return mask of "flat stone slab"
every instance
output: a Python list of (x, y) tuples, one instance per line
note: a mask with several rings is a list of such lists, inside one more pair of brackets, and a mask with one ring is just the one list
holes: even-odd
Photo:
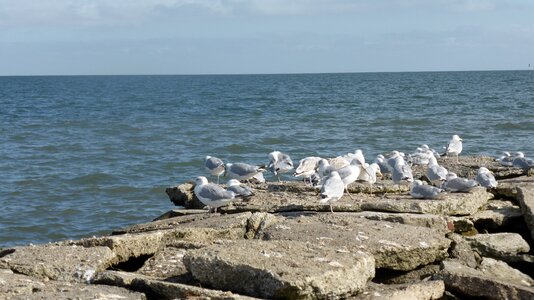
[(483, 256), (487, 256), (499, 258), (516, 255), (522, 253), (527, 253), (531, 250), (528, 244), (518, 233), (495, 233), (491, 234), (480, 234), (465, 238), (475, 250), (479, 252)]
[(285, 214), (286, 217), (268, 227), (261, 232), (260, 237), (265, 240), (291, 240), (307, 242), (319, 245), (331, 246), (350, 251), (360, 250), (372, 253), (376, 260), (376, 267), (407, 271), (443, 259), (448, 256), (447, 251), (451, 242), (443, 234), (429, 228), (381, 221), (376, 221), (355, 217), (350, 213), (329, 213), (301, 214)]
[(24, 275), (16, 274), (9, 270), (4, 269), (0, 269), (0, 299), (78, 299), (82, 300), (107, 299), (123, 299), (142, 300), (147, 298), (144, 294), (127, 290), (123, 288), (103, 285), (92, 285), (68, 282), (50, 281), (42, 281), (38, 279)]
[(515, 223), (523, 218), (523, 214), (520, 207), (515, 205), (508, 201), (490, 200), (483, 210), (480, 210), (468, 218), (479, 228), (495, 229)]
[(368, 211), (398, 212), (401, 213), (420, 213), (440, 215), (470, 215), (474, 213), (490, 199), (493, 198), (491, 194), (487, 192), (485, 188), (479, 187), (468, 193), (442, 193), (438, 199), (427, 200), (413, 199), (409, 194), (395, 195), (386, 195), (384, 199), (380, 199), (373, 201), (365, 202), (361, 203), (361, 210)]
[(370, 283), (364, 292), (353, 299), (363, 300), (364, 299), (369, 300), (374, 299), (378, 300), (385, 299), (400, 299), (423, 300), (439, 299), (444, 295), (445, 289), (444, 281), (439, 280), (434, 280), (430, 281), (425, 281), (417, 283), (407, 284), (395, 284), (391, 285)]
[(106, 247), (94, 247), (88, 248), (74, 245), (70, 246), (42, 245), (38, 246), (30, 246), (13, 248), (15, 251), (0, 258), (0, 268), (9, 269), (17, 273), (34, 277), (45, 280), (75, 281), (78, 282), (89, 282), (96, 272), (104, 270), (112, 264), (116, 260), (116, 256), (110, 248)]
[(95, 278), (96, 283), (118, 286), (142, 292), (150, 296), (151, 299), (226, 299), (230, 300), (235, 299), (255, 299), (250, 297), (240, 295), (226, 291), (210, 289), (178, 283), (163, 281), (156, 278), (135, 273), (122, 272), (116, 271), (105, 271), (97, 274)]
[(400, 213), (389, 213), (366, 211), (367, 212), (353, 213), (354, 217), (364, 218), (369, 220), (384, 221), (401, 224), (409, 225), (426, 227), (431, 228), (437, 231), (445, 233), (451, 231), (450, 225), (450, 221), (447, 217), (438, 215), (428, 214)]
[(468, 267), (456, 261), (442, 261), (442, 270), (439, 276), (445, 283), (447, 291), (451, 291), (456, 295), (464, 297), (475, 297), (479, 298), (484, 297), (491, 299), (534, 299), (534, 288), (497, 279), (482, 271)]
[(315, 244), (292, 241), (273, 241), (244, 240), (225, 245), (215, 245), (188, 252), (184, 258), (184, 263), (195, 278), (202, 283), (218, 289), (229, 290), (256, 297), (292, 299), (301, 298), (313, 299), (320, 298), (347, 297), (361, 292), (369, 280), (374, 276), (375, 268), (374, 258), (369, 254), (359, 251), (352, 251)]
[[(470, 193), (442, 193), (438, 199), (430, 200), (413, 199), (408, 193), (377, 194), (357, 193), (352, 194), (353, 200), (346, 194), (338, 201), (333, 204), (334, 211), (341, 212), (350, 212), (371, 211), (401, 213), (419, 213), (443, 215), (469, 215), (474, 213), (493, 196), (483, 188), (474, 188)], [(300, 182), (289, 182), (276, 185), (270, 183), (265, 190), (256, 189), (256, 194), (247, 201), (235, 202), (227, 206), (219, 208), (220, 213), (233, 213), (246, 211), (274, 213), (278, 212), (307, 211), (326, 212), (330, 210), (329, 205), (319, 203), (320, 198), (317, 191), (310, 187), (306, 187)], [(349, 186), (350, 190), (359, 183)]]
[(183, 258), (187, 251), (186, 249), (171, 247), (166, 247), (147, 260), (140, 269), (136, 271), (136, 273), (157, 278), (168, 281), (179, 282), (188, 282), (192, 279), (190, 274), (183, 263)]
[(486, 274), (496, 279), (510, 282), (514, 284), (522, 285), (530, 287), (534, 285), (534, 280), (529, 276), (523, 273), (518, 270), (513, 268), (506, 263), (502, 261), (493, 259), (492, 258), (484, 257), (481, 262), (477, 269)]

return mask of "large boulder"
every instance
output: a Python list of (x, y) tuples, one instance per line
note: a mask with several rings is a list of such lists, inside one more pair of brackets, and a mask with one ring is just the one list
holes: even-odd
[(459, 296), (466, 297), (472, 297), (494, 299), (534, 299), (534, 288), (523, 285), (519, 282), (504, 281), (502, 278), (493, 276), (490, 272), (486, 272), (472, 268), (466, 266), (457, 261), (442, 261), (442, 270), (439, 277), (445, 282), (446, 290), (450, 291)]
[(518, 200), (526, 223), (530, 231), (532, 238), (534, 238), (534, 184), (518, 188), (519, 194)]
[(488, 256), (502, 259), (509, 256), (513, 256), (522, 253), (527, 253), (531, 250), (528, 244), (518, 233), (496, 233), (492, 234), (480, 234), (466, 238), (471, 245), (471, 247), (477, 251), (483, 256)]
[(447, 252), (450, 242), (443, 234), (429, 228), (417, 226), (413, 226), (382, 221), (376, 221), (355, 217), (350, 213), (321, 213), (317, 214), (288, 214), (284, 218), (263, 230), (259, 236), (265, 240), (295, 240), (344, 249), (351, 251), (360, 250), (372, 253), (375, 257), (377, 267), (398, 270), (411, 270), (423, 265), (442, 260), (448, 256)]
[(314, 244), (291, 241), (275, 241), (243, 240), (225, 245), (215, 245), (188, 252), (184, 258), (185, 265), (195, 278), (202, 283), (218, 289), (233, 291), (247, 295), (265, 298), (282, 298), (289, 299), (302, 298), (315, 299), (319, 298), (346, 297), (356, 294), (362, 291), (370, 279), (374, 276), (375, 266), (373, 256), (360, 251), (352, 251)]

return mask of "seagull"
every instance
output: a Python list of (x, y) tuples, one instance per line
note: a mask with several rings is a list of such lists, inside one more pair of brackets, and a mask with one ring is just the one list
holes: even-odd
[(514, 157), (512, 157), (510, 153), (506, 151), (504, 151), (502, 156), (500, 158), (496, 159), (501, 165), (506, 166), (513, 166), (513, 163)]
[(516, 167), (523, 169), (524, 171), (528, 171), (530, 168), (534, 168), (534, 162), (530, 159), (526, 158), (523, 153), (524, 152), (516, 152), (512, 163), (513, 166)]
[(495, 178), (491, 171), (484, 167), (480, 167), (478, 171), (478, 173), (475, 179), (481, 186), (488, 188), (496, 188), (498, 184), (498, 183)]
[(321, 158), (319, 157), (311, 156), (300, 160), (299, 164), (294, 173), (293, 176), (298, 177), (304, 177), (304, 181), (305, 180), (309, 177), (311, 183), (311, 177), (316, 173), (317, 163)]
[(279, 182), (281, 181), (280, 178), (280, 174), (288, 172), (294, 168), (293, 163), (289, 155), (283, 153), (279, 151), (274, 151), (270, 153), (269, 152), (269, 156), (270, 162), (267, 168), (276, 176), (277, 176)]
[(424, 144), (422, 146), (417, 148), (415, 152), (411, 155), (413, 164), (416, 165), (425, 165), (429, 164), (430, 160), (430, 157), (433, 156), (433, 152), (431, 150), (428, 145)]
[(371, 195), (372, 193), (373, 184), (376, 183), (377, 179), (377, 175), (380, 175), (382, 178), (382, 173), (381, 173), (379, 165), (376, 163), (368, 164), (366, 163), (362, 168), (362, 173), (361, 171), (357, 180), (369, 183), (371, 186)]
[(226, 170), (229, 176), (234, 179), (241, 180), (249, 180), (254, 177), (258, 174), (264, 172), (265, 170), (264, 166), (256, 166), (244, 163), (226, 163)]
[(378, 164), (378, 165), (382, 174), (385, 174), (390, 173), (390, 170), (386, 161), (385, 162), (385, 158), (382, 154), (378, 154), (374, 162)]
[(195, 184), (194, 193), (197, 198), (205, 205), (211, 210), (211, 208), (214, 208), (214, 213), (216, 213), (218, 207), (227, 205), (235, 199), (235, 193), (231, 191), (226, 190), (220, 186), (216, 184), (212, 183), (208, 183), (207, 177), (202, 176), (196, 177)]
[(463, 147), (462, 142), (463, 140), (457, 135), (453, 135), (452, 138), (446, 148), (445, 155), (447, 156), (452, 155), (456, 156), (457, 160), (457, 163), (459, 160), (459, 155), (462, 151)]
[(397, 151), (393, 151), (390, 156), (390, 157), (387, 161), (389, 167), (392, 174), (392, 178), (395, 184), (401, 183), (403, 181), (413, 182), (413, 176), (411, 168), (405, 161), (401, 153)]
[(410, 194), (413, 198), (420, 199), (432, 199), (438, 196), (443, 190), (434, 186), (426, 185), (421, 181), (419, 180), (415, 180), (412, 185), (410, 190)]
[(350, 162), (348, 163), (352, 163), (353, 160), (357, 160), (361, 165), (364, 165), (365, 163), (365, 159), (363, 153), (361, 149), (357, 149), (354, 153), (349, 153), (343, 157)]
[(477, 181), (464, 178), (457, 177), (456, 173), (449, 172), (447, 176), (447, 180), (442, 186), (442, 188), (448, 191), (453, 192), (469, 192), (475, 187), (479, 185)]
[(434, 156), (433, 154), (429, 159), (427, 174), (427, 177), (430, 182), (445, 181), (447, 178), (448, 171), (447, 169), (443, 167), (438, 165), (437, 160)]
[(332, 203), (340, 199), (344, 195), (345, 186), (338, 172), (336, 171), (332, 171), (329, 176), (325, 178), (323, 185), (322, 185), (320, 194), (321, 198), (320, 203), (325, 204), (323, 203), (328, 203), (330, 207), (330, 211), (333, 213)]
[(217, 176), (217, 184), (219, 184), (219, 179), (221, 174), (222, 175), (223, 174), (225, 170), (225, 166), (222, 160), (216, 157), (208, 156), (206, 156), (205, 159), (205, 164), (204, 162), (205, 167), (210, 173), (213, 176)]
[(238, 180), (234, 179), (230, 179), (227, 183), (227, 190), (233, 192), (237, 195), (239, 195), (245, 197), (249, 197), (255, 195), (250, 187), (242, 186), (241, 187), (241, 183)]
[[(341, 179), (344, 185), (344, 188), (347, 193), (352, 200), (353, 198), (349, 191), (348, 190), (348, 185), (356, 181), (358, 178), (360, 174), (361, 170), (359, 166), (353, 165), (352, 164), (339, 169), (337, 172)], [(334, 171), (330, 171), (330, 175), (332, 172), (336, 172)]]

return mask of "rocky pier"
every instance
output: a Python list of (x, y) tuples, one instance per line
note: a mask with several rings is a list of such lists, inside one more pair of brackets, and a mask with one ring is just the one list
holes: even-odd
[[(512, 299), (534, 299), (534, 178), (520, 169), (502, 166), (489, 157), (461, 157), (458, 163), (455, 158), (440, 158), (440, 163), (460, 176), (473, 178), (479, 166), (484, 166), (492, 171), (500, 183), (496, 189), (476, 188), (468, 193), (444, 193), (434, 200), (411, 199), (408, 185), (396, 185), (388, 179), (380, 180), (374, 185), (355, 183), (348, 187), (354, 199), (345, 196), (333, 205), (334, 214), (328, 205), (321, 204), (316, 190), (298, 181), (254, 183), (255, 196), (219, 209), (217, 213), (209, 213), (193, 194), (193, 185), (186, 183), (166, 189), (170, 200), (183, 208), (169, 211), (151, 222), (114, 230), (111, 235), (43, 244), (0, 249), (0, 299), (325, 299), (458, 299), (471, 298)], [(424, 178), (425, 168), (414, 168), (414, 177)]]

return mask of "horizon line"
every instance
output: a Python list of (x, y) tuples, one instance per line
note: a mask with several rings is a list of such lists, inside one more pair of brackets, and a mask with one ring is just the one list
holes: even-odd
[(485, 72), (528, 71), (533, 71), (534, 68), (527, 68), (525, 69), (508, 69), (464, 70), (435, 70), (413, 71), (351, 71), (329, 72), (289, 72), (285, 73), (281, 72), (265, 73), (180, 73), (148, 73), (144, 74), (140, 73), (134, 74), (123, 74), (119, 73), (115, 74), (31, 74), (9, 75), (4, 75), (0, 74), (0, 77), (65, 77), (70, 76), (74, 77), (93, 76), (164, 76), (246, 76), (269, 75), (309, 75), (332, 74), (362, 74), (385, 73), (434, 73), (457, 72)]

